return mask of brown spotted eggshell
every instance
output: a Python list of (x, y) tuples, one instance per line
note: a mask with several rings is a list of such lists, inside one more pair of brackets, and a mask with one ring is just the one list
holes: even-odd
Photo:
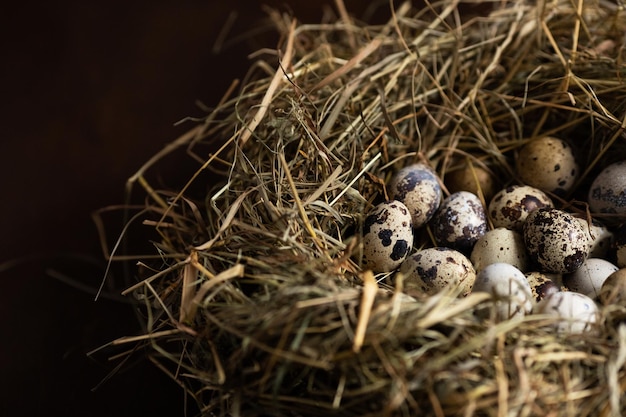
[(429, 296), (444, 290), (448, 290), (463, 297), (470, 293), (475, 279), (475, 271), (469, 259), (463, 254), (453, 249), (444, 247), (433, 247), (421, 250), (409, 256), (401, 265), (399, 270), (404, 276), (404, 286), (409, 290), (414, 289)]
[(396, 172), (390, 181), (388, 188), (390, 198), (398, 200), (404, 203), (408, 208), (412, 217), (413, 228), (418, 228), (426, 224), (432, 217), (440, 205), (442, 198), (442, 193), (437, 174), (427, 165), (423, 163), (416, 163), (405, 167)]
[(532, 140), (522, 147), (517, 157), (516, 168), (518, 176), (523, 183), (560, 196), (565, 195), (573, 186), (578, 174), (578, 167), (572, 147), (565, 141), (556, 137), (546, 136)]
[(438, 246), (445, 246), (459, 251), (469, 256), (474, 245), (478, 239), (486, 233), (487, 229), (487, 220), (485, 210), (478, 196), (470, 192), (464, 191), (460, 191), (451, 194), (444, 199), (440, 207), (431, 220), (430, 224), (433, 235)]
[(362, 268), (371, 270), (375, 273), (390, 272), (396, 269), (405, 259), (413, 245), (413, 232), (409, 210), (402, 202), (393, 200), (378, 204), (369, 212), (364, 221), (363, 228), (363, 251)]
[(557, 274), (551, 274), (534, 271), (525, 272), (525, 275), (530, 285), (534, 300), (538, 302), (555, 292), (558, 292), (563, 290), (561, 282), (561, 276)]
[(626, 216), (626, 161), (621, 161), (609, 165), (602, 170), (597, 176), (592, 183), (589, 190), (588, 199), (589, 206), (592, 213), (606, 213), (617, 214), (621, 218)]
[(570, 213), (554, 208), (539, 208), (528, 215), (523, 227), (523, 236), (530, 259), (537, 264), (542, 272), (563, 273), (571, 273), (580, 267), (588, 256), (590, 247), (587, 235), (582, 226)]
[(481, 236), (474, 246), (470, 256), (474, 268), (479, 271), (489, 264), (501, 262), (510, 264), (518, 268), (523, 272), (527, 270), (528, 264), (528, 257), (526, 251), (525, 244), (521, 233), (501, 227), (487, 231), (483, 236)]
[(514, 230), (521, 230), (524, 222), (529, 213), (541, 207), (553, 207), (553, 203), (550, 197), (545, 193), (539, 189), (528, 185), (511, 185), (497, 192), (490, 201), (488, 207), (488, 213), (493, 223), (494, 227), (502, 227)]

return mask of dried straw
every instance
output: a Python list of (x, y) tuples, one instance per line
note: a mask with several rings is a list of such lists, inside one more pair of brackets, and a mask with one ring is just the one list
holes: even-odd
[[(576, 337), (553, 334), (545, 317), (535, 316), (500, 323), (477, 320), (473, 310), (490, 302), (484, 293), (458, 299), (445, 292), (431, 297), (404, 292), (400, 274), (373, 275), (360, 267), (360, 233), (364, 212), (387, 196), (384, 186), (396, 169), (418, 160), (428, 162), (444, 179), (447, 172), (467, 163), (487, 169), (505, 184), (516, 182), (512, 163), (520, 146), (535, 137), (547, 134), (566, 138), (576, 147), (585, 170), (574, 192), (558, 200), (570, 209), (585, 212), (583, 189), (592, 174), (624, 152), (626, 117), (626, 12), (612, 1), (553, 0), (549, 2), (511, 1), (477, 2), (444, 1), (417, 8), (405, 3), (390, 9), (388, 22), (378, 25), (355, 22), (338, 1), (341, 19), (318, 24), (300, 24), (290, 16), (271, 14), (283, 39), (273, 55), (262, 50), (235, 94), (235, 85), (205, 119), (145, 164), (129, 181), (129, 193), (138, 183), (146, 195), (145, 206), (136, 218), (155, 231), (154, 253), (141, 255), (110, 253), (110, 260), (134, 258), (155, 271), (123, 291), (144, 300), (147, 334), (116, 340), (113, 345), (138, 345), (196, 401), (204, 415), (370, 416), (618, 416), (626, 414), (626, 327), (606, 311), (596, 332)], [(176, 190), (162, 190), (147, 182), (145, 172), (157, 169), (164, 155), (183, 149), (198, 171)], [(426, 228), (416, 240), (416, 247), (433, 245)]]

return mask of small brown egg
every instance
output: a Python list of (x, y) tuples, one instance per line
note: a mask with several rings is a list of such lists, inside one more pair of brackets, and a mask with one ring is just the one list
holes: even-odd
[(437, 174), (434, 170), (424, 163), (416, 163), (405, 167), (396, 172), (390, 181), (388, 188), (390, 198), (400, 201), (406, 205), (411, 214), (413, 227), (418, 228), (426, 224), (432, 217), (438, 208), (443, 197)]
[(596, 177), (589, 188), (588, 199), (589, 207), (592, 213), (609, 213), (618, 215), (622, 220), (626, 215), (626, 161), (621, 161), (606, 166)]
[(369, 212), (364, 221), (363, 228), (363, 268), (371, 270), (375, 273), (390, 272), (400, 266), (412, 248), (413, 240), (413, 231), (411, 223), (411, 216), (407, 207), (399, 201), (394, 200), (378, 204)]
[(520, 232), (500, 227), (488, 231), (478, 239), (473, 248), (470, 257), (473, 265), (477, 272), (481, 270), (486, 266), (493, 263), (507, 263), (512, 265), (519, 269), (523, 272), (527, 270), (528, 264), (528, 259), (523, 238)]
[(487, 230), (487, 220), (484, 208), (480, 200), (475, 194), (465, 191), (460, 191), (450, 195), (444, 199), (439, 209), (432, 218), (430, 223), (433, 235), (438, 246), (444, 246), (458, 250), (464, 254), (469, 255), (475, 243)]
[(530, 259), (538, 265), (542, 272), (563, 273), (571, 273), (580, 267), (588, 256), (589, 250), (589, 242), (586, 234), (581, 224), (570, 213), (554, 208), (539, 208), (529, 214), (523, 226), (523, 236)]
[(530, 286), (535, 302), (538, 302), (553, 293), (556, 292), (562, 291), (562, 285), (560, 282), (560, 275), (544, 273), (536, 271), (526, 272), (525, 274)]
[(526, 184), (538, 188), (543, 191), (562, 196), (566, 194), (573, 186), (578, 174), (578, 166), (571, 146), (565, 140), (549, 136), (545, 136), (530, 141), (521, 148), (517, 157), (516, 168), (519, 179)]
[(433, 247), (420, 250), (406, 258), (398, 270), (405, 276), (404, 285), (407, 290), (415, 289), (430, 296), (446, 289), (461, 296), (465, 296), (470, 293), (475, 279), (475, 271), (469, 259), (463, 254), (453, 249), (444, 247)]
[(488, 207), (488, 213), (493, 223), (494, 227), (502, 227), (514, 230), (521, 230), (524, 222), (529, 213), (538, 208), (545, 207), (554, 207), (553, 203), (550, 197), (542, 191), (537, 188), (526, 185), (511, 185), (497, 192), (490, 201)]
[(626, 268), (621, 268), (609, 275), (603, 283), (600, 290), (599, 299), (603, 305), (619, 305), (626, 306)]
[(496, 181), (492, 175), (486, 170), (479, 166), (475, 165), (471, 166), (465, 163), (463, 166), (452, 170), (447, 173), (444, 181), (449, 191), (452, 193), (459, 191), (468, 191), (479, 196), (479, 189), (482, 194), (485, 201), (489, 201), (493, 196), (496, 190)]

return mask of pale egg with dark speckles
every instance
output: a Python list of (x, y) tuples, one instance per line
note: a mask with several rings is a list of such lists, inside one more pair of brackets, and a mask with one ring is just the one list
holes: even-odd
[(413, 246), (413, 230), (411, 222), (411, 216), (407, 207), (401, 202), (393, 200), (387, 202), (383, 202), (374, 207), (367, 215), (363, 224), (363, 251), (362, 268), (371, 270), (375, 273), (390, 272), (396, 269), (404, 261)]
[(494, 227), (502, 227), (514, 230), (521, 230), (524, 222), (529, 213), (541, 207), (554, 207), (552, 199), (545, 193), (539, 189), (528, 185), (512, 185), (498, 191), (491, 199), (488, 206), (488, 212)]
[(521, 148), (516, 161), (516, 169), (518, 176), (523, 183), (557, 195), (563, 196), (572, 188), (578, 175), (578, 167), (572, 147), (563, 139), (549, 136), (545, 136), (531, 140)]
[(415, 289), (422, 293), (432, 295), (444, 290), (448, 290), (452, 293), (461, 296), (465, 296), (470, 293), (475, 279), (475, 271), (469, 259), (462, 253), (453, 249), (445, 247), (433, 247), (420, 250), (406, 258), (399, 270), (404, 276), (404, 286), (408, 289)]
[(442, 204), (431, 220), (430, 224), (433, 235), (438, 246), (445, 246), (459, 251), (469, 256), (474, 245), (478, 239), (486, 233), (487, 229), (487, 217), (483, 206), (478, 196), (470, 192), (464, 191), (460, 191), (451, 194), (443, 200)]
[(528, 266), (528, 257), (526, 251), (525, 244), (521, 233), (501, 227), (499, 227), (488, 231), (478, 239), (474, 246), (470, 256), (472, 263), (477, 271), (481, 270), (486, 266), (493, 263), (508, 263), (525, 272)]
[(596, 177), (589, 188), (588, 199), (589, 207), (592, 213), (609, 213), (618, 215), (622, 220), (626, 215), (626, 161), (621, 161), (606, 166)]
[(442, 192), (436, 172), (426, 164), (422, 163), (414, 163), (403, 168), (394, 174), (388, 185), (388, 190), (390, 198), (403, 202), (411, 212), (413, 227), (418, 228), (426, 224), (432, 217), (440, 205), (442, 198)]
[(541, 272), (564, 273), (571, 273), (580, 267), (588, 256), (590, 247), (587, 235), (581, 224), (568, 212), (554, 208), (539, 208), (529, 214), (523, 226), (523, 235), (528, 255), (540, 268)]
[(534, 271), (525, 272), (525, 275), (530, 285), (534, 300), (538, 302), (553, 293), (558, 292), (563, 290), (563, 286), (561, 282), (561, 274), (553, 274)]

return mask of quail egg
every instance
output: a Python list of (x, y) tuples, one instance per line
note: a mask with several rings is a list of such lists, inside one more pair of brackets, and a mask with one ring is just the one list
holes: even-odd
[(524, 241), (521, 233), (501, 227), (488, 231), (478, 239), (473, 248), (470, 257), (476, 271), (480, 271), (486, 266), (493, 263), (508, 263), (518, 268), (523, 272), (527, 270), (528, 264), (528, 259)]
[(589, 242), (586, 234), (581, 224), (569, 213), (559, 209), (551, 208), (539, 208), (529, 214), (523, 226), (523, 235), (529, 258), (539, 266), (542, 272), (563, 273), (570, 273), (579, 268), (588, 256), (589, 250)]
[(618, 270), (618, 267), (605, 259), (597, 258), (587, 258), (580, 267), (571, 273), (563, 275), (563, 283), (568, 290), (578, 292), (586, 295), (593, 299), (596, 299), (604, 282), (610, 274)]
[(535, 271), (525, 272), (525, 275), (530, 285), (534, 300), (538, 302), (554, 292), (558, 292), (563, 290), (561, 280), (561, 276), (558, 274), (552, 274)]
[(393, 200), (387, 202), (383, 202), (374, 207), (365, 218), (363, 226), (363, 255), (362, 264), (363, 268), (371, 270), (375, 273), (390, 272), (396, 269), (405, 259), (412, 247), (413, 241), (413, 231), (411, 223), (411, 216), (407, 207), (401, 202)]
[[(531, 312), (533, 305), (533, 298), (530, 286), (524, 274), (518, 269), (512, 265), (504, 263), (494, 263), (487, 266), (476, 274), (476, 278), (472, 292), (486, 292), (491, 294), (493, 298), (493, 304), (496, 321), (500, 321), (515, 318), (519, 318)], [(490, 308), (482, 308), (477, 311), (478, 315), (483, 318), (489, 317), (492, 312)]]
[(606, 226), (594, 219), (592, 219), (590, 224), (586, 218), (576, 215), (576, 220), (580, 222), (587, 235), (589, 243), (590, 241), (589, 257), (604, 258), (608, 256), (613, 245), (614, 235)]
[(611, 164), (606, 167), (596, 176), (589, 189), (588, 198), (589, 207), (592, 213), (610, 213), (618, 215), (622, 218), (626, 217), (626, 160)]
[(496, 190), (496, 180), (490, 172), (478, 165), (471, 165), (466, 163), (461, 166), (453, 169), (446, 173), (444, 181), (447, 187), (450, 192), (465, 191), (469, 191), (479, 196), (479, 190), (487, 202), (493, 197)]
[(626, 268), (621, 268), (609, 275), (603, 283), (600, 290), (599, 299), (603, 305), (617, 305), (626, 306)]
[(482, 204), (478, 196), (470, 192), (464, 191), (460, 191), (451, 194), (444, 199), (439, 209), (432, 218), (430, 223), (432, 232), (438, 246), (443, 246), (450, 247), (468, 255), (479, 238), (487, 232), (487, 218)]
[(545, 207), (554, 207), (553, 203), (550, 197), (545, 193), (539, 189), (528, 185), (511, 185), (497, 192), (490, 201), (488, 207), (488, 213), (493, 223), (494, 227), (503, 227), (514, 230), (521, 230), (524, 222), (529, 213), (538, 208)]
[(518, 155), (516, 163), (516, 169), (519, 179), (526, 184), (540, 189), (545, 192), (553, 193), (562, 196), (566, 194), (573, 186), (578, 174), (578, 167), (572, 147), (565, 140), (549, 136), (545, 136), (532, 140), (522, 147)]
[(556, 319), (551, 325), (558, 333), (577, 334), (593, 330), (596, 322), (599, 310), (594, 300), (583, 294), (570, 291), (553, 293), (535, 305), (532, 313), (539, 314), (546, 314)]
[(434, 170), (424, 163), (416, 163), (405, 167), (396, 172), (390, 181), (388, 187), (390, 198), (398, 200), (404, 203), (408, 208), (411, 214), (413, 227), (418, 228), (426, 224), (432, 217), (440, 205), (442, 198), (442, 192), (437, 175)]
[(475, 271), (469, 259), (462, 253), (448, 247), (432, 247), (420, 250), (406, 258), (398, 270), (404, 275), (404, 284), (407, 290), (414, 289), (426, 294), (432, 295), (443, 290), (448, 290), (461, 296), (465, 296), (470, 293), (475, 279)]

